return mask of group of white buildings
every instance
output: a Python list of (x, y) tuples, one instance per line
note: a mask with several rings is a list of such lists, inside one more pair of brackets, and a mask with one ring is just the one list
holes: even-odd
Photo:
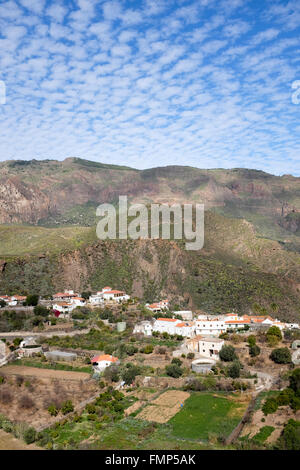
[[(276, 326), (281, 329), (299, 329), (298, 323), (283, 323), (268, 316), (259, 316), (247, 315), (241, 316), (233, 313), (220, 316), (199, 315), (197, 318), (189, 320), (172, 318), (160, 318), (150, 321), (144, 321), (134, 326), (134, 333), (142, 333), (147, 336), (151, 336), (153, 332), (166, 333), (170, 335), (180, 335), (187, 338), (192, 338), (201, 335), (210, 335), (217, 336), (229, 330), (235, 330), (243, 328), (247, 325), (251, 328)], [(193, 312), (187, 311), (182, 312), (188, 314)], [(176, 315), (180, 315), (180, 312), (175, 312)]]
[(106, 302), (114, 302), (119, 303), (124, 302), (130, 299), (130, 296), (123, 291), (118, 290), (114, 290), (108, 286), (99, 291), (95, 294), (91, 295), (87, 301), (72, 290), (66, 290), (65, 292), (61, 293), (54, 294), (53, 297), (54, 302), (52, 307), (54, 311), (58, 311), (60, 315), (68, 316), (76, 307), (80, 307), (88, 305), (93, 306), (100, 306), (105, 305)]
[(26, 301), (26, 296), (15, 295), (11, 296), (5, 295), (0, 295), (0, 300), (4, 301), (7, 306), (12, 306), (23, 305), (23, 302)]

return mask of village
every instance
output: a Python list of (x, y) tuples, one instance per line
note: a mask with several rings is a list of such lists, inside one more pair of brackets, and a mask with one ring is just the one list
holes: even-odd
[[(3, 316), (12, 322), (8, 331), (0, 331), (0, 429), (11, 429), (14, 433), (25, 422), (34, 436), (34, 441), (47, 448), (81, 448), (83, 439), (61, 442), (56, 426), (74, 427), (77, 419), (86, 423), (83, 427), (95, 446), (99, 446), (99, 435), (114, 430), (116, 416), (129, 425), (133, 419), (153, 426), (153, 437), (157, 431), (155, 427), (171, 423), (185, 419), (185, 408), (189, 410), (189, 403), (197, 399), (197, 411), (195, 416), (202, 420), (195, 422), (200, 447), (213, 445), (209, 435), (219, 435), (218, 427), (210, 430), (208, 409), (204, 403), (218, 397), (224, 399), (218, 419), (223, 420), (222, 407), (228, 404), (223, 392), (236, 410), (234, 420), (228, 414), (228, 428), (222, 431), (220, 445), (251, 446), (267, 446), (276, 443), (289, 419), (299, 415), (299, 404), (296, 399), (271, 413), (257, 421), (257, 417), (268, 400), (286, 390), (289, 379), (300, 363), (300, 329), (298, 323), (285, 323), (269, 315), (226, 313), (217, 315), (171, 307), (169, 300), (165, 298), (152, 303), (143, 302), (121, 290), (107, 286), (96, 292), (76, 292), (71, 289), (65, 289), (46, 298), (32, 295), (0, 295), (0, 321)], [(98, 400), (108, 392), (120, 397), (119, 412), (105, 408), (96, 413)], [(196, 435), (175, 433), (174, 438), (186, 438), (186, 445), (190, 445)], [(258, 443), (256, 436), (266, 432), (266, 438)], [(19, 400), (16, 394), (20, 387), (23, 391)]]

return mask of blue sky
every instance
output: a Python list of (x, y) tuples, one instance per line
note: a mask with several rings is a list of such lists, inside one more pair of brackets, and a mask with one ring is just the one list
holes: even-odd
[(43, 158), (62, 159), (73, 156), (104, 162), (143, 168), (173, 164), (197, 166), (201, 168), (240, 167), (257, 168), (276, 174), (290, 173), (300, 177), (300, 103), (294, 105), (292, 84), (300, 78), (300, 0), (283, 1), (219, 0), (162, 0), (118, 1), (74, 0), (66, 1), (26, 0), (10, 0), (0, 2), (0, 78), (6, 85), (6, 104), (0, 104), (0, 160)]

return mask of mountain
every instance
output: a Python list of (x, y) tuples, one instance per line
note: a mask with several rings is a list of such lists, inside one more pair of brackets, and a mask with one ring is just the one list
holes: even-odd
[[(300, 305), (300, 179), (289, 175), (279, 177), (255, 170), (240, 169), (226, 170), (219, 169), (209, 170), (180, 166), (172, 166), (142, 170), (103, 164), (75, 158), (68, 158), (62, 162), (53, 160), (9, 161), (0, 163), (0, 279), (5, 291), (30, 292), (35, 289), (44, 294), (54, 292), (57, 288), (98, 289), (105, 283), (124, 288), (147, 301), (167, 294), (176, 303), (213, 312), (235, 309), (244, 312), (256, 309), (272, 313), (273, 308), (282, 319), (299, 319)], [(157, 240), (121, 241), (97, 241), (94, 227), (97, 220), (95, 213), (97, 205), (104, 202), (116, 203), (119, 195), (127, 195), (130, 202), (204, 203), (206, 208), (204, 249), (197, 252), (186, 252), (182, 242)]]

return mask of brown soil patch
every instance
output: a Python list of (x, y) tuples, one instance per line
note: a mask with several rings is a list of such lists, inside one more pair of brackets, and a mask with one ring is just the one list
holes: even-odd
[(23, 442), (20, 440), (16, 438), (11, 434), (7, 433), (2, 430), (0, 430), (0, 450), (44, 450), (32, 444), (28, 445), (27, 445)]
[(77, 381), (90, 379), (90, 375), (87, 373), (70, 371), (66, 371), (47, 369), (42, 369), (34, 367), (20, 366), (16, 366), (10, 365), (12, 366), (5, 366), (1, 368), (1, 373), (5, 375), (13, 376), (20, 375), (28, 377), (47, 378), (59, 379), (66, 380), (75, 380)]
[(124, 411), (125, 416), (129, 416), (132, 413), (138, 410), (143, 404), (141, 401), (136, 401), (136, 402)]
[(147, 406), (138, 414), (138, 418), (159, 423), (165, 423), (169, 421), (180, 409), (181, 405), (190, 395), (189, 393), (181, 391), (175, 390), (170, 390), (165, 392), (154, 400)]
[[(82, 402), (91, 398), (99, 392), (97, 382), (91, 379), (86, 380), (85, 374), (74, 372), (54, 371), (31, 368), (38, 374), (32, 375), (27, 373), (21, 374), (23, 366), (15, 366), (13, 372), (7, 373), (7, 368), (1, 368), (1, 373), (5, 378), (5, 382), (0, 385), (0, 403), (1, 413), (15, 423), (20, 422), (24, 422), (32, 426), (37, 429), (44, 426), (53, 424), (57, 418), (51, 417), (48, 411), (48, 407), (53, 404), (59, 408), (65, 400), (71, 400), (75, 408)], [(53, 372), (59, 372), (59, 374), (52, 375)], [(72, 374), (71, 379), (69, 379), (69, 374)], [(81, 380), (83, 376), (85, 380)], [(18, 372), (16, 375), (16, 368)]]

